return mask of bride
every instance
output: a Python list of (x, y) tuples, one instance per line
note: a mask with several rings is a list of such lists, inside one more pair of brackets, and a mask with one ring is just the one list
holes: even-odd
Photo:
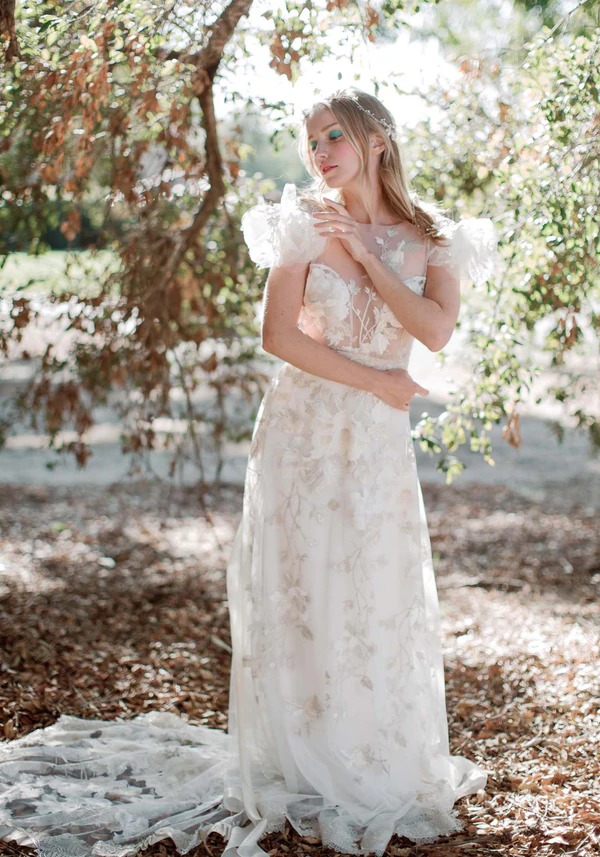
[(42, 855), (129, 855), (169, 836), (183, 854), (215, 831), (225, 837), (224, 855), (264, 856), (258, 839), (289, 821), (300, 834), (313, 836), (342, 853), (382, 855), (394, 833), (422, 843), (461, 829), (454, 807), (457, 799), (485, 787), (486, 773), (471, 761), (449, 753), (437, 595), (408, 414), (412, 396), (428, 393), (406, 373), (413, 339), (436, 351), (447, 343), (457, 322), (460, 273), (480, 282), (490, 274), (494, 235), (490, 221), (469, 220), (457, 225), (427, 210), (408, 190), (392, 115), (376, 97), (352, 88), (319, 100), (304, 116), (300, 151), (314, 182), (303, 194), (286, 184), (280, 204), (257, 203), (243, 218), (244, 236), (254, 263), (267, 268), (262, 346), (283, 361), (264, 398), (256, 422), (246, 476), (243, 512), (227, 574), (233, 649), (228, 733), (198, 726), (172, 714), (156, 712), (125, 720), (95, 721), (64, 715), (53, 725), (6, 744), (0, 749), (0, 836), (36, 847)]

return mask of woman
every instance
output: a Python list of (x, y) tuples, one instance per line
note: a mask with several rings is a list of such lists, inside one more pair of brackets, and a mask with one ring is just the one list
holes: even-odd
[(358, 90), (346, 90), (318, 102), (306, 115), (300, 147), (315, 184), (303, 199), (287, 184), (280, 205), (256, 205), (243, 219), (244, 234), (255, 263), (268, 267), (262, 345), (285, 361), (260, 406), (248, 465), (243, 513), (227, 574), (233, 645), (229, 734), (191, 725), (171, 714), (145, 715), (126, 722), (87, 721), (63, 716), (55, 725), (8, 745), (0, 771), (6, 785), (0, 801), (0, 836), (20, 830), (48, 853), (77, 844), (81, 854), (128, 854), (169, 835), (183, 853), (214, 830), (228, 838), (226, 853), (252, 857), (264, 854), (257, 839), (289, 820), (295, 828), (342, 852), (382, 854), (394, 832), (423, 842), (460, 829), (453, 807), (456, 799), (484, 787), (486, 774), (470, 761), (449, 755), (437, 597), (407, 410), (414, 394), (427, 394), (406, 372), (413, 338), (438, 351), (451, 336), (459, 310), (459, 261), (484, 276), (491, 256), (493, 233), (490, 222), (470, 221), (457, 227), (427, 212), (408, 191), (391, 115), (378, 99)]

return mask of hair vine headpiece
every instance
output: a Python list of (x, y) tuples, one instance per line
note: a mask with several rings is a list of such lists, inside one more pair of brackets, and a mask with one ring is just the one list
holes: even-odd
[(396, 128), (384, 119), (377, 116), (367, 108), (360, 104), (358, 97), (354, 95), (349, 95), (350, 98), (360, 110), (369, 115), (384, 128), (390, 139), (395, 140), (396, 138)]

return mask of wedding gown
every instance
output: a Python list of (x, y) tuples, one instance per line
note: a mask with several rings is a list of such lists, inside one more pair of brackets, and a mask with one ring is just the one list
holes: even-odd
[[(3, 745), (0, 751), (0, 836), (33, 846), (46, 857), (133, 854), (152, 843), (170, 836), (183, 854), (215, 831), (225, 836), (224, 854), (257, 857), (264, 854), (257, 841), (265, 832), (282, 829), (287, 817), (296, 830), (342, 852), (382, 854), (394, 832), (419, 843), (461, 829), (453, 807), (456, 800), (485, 786), (486, 775), (475, 763), (449, 753), (437, 595), (408, 414), (387, 405), (372, 394), (313, 376), (284, 363), (263, 399), (254, 432), (247, 471), (243, 512), (227, 574), (233, 649), (228, 733), (192, 724), (172, 713), (151, 712), (129, 720), (101, 721), (62, 715), (55, 724)], [(293, 185), (286, 185), (280, 205), (258, 204), (244, 216), (243, 229), (253, 260), (261, 265), (309, 263), (300, 329), (352, 359), (378, 368), (407, 367), (412, 339), (367, 282), (344, 276), (318, 259), (325, 247)], [(488, 275), (494, 234), (488, 221), (474, 220), (449, 228), (446, 248), (422, 239), (411, 225), (362, 227), (384, 262), (415, 292), (423, 294), (428, 266), (466, 263), (473, 279)]]

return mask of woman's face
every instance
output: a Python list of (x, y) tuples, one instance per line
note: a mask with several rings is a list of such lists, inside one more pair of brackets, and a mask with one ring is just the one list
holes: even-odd
[(357, 153), (345, 136), (330, 109), (324, 106), (316, 106), (306, 118), (306, 128), (309, 151), (315, 167), (322, 176), (327, 185), (332, 188), (338, 188), (346, 186), (359, 176), (360, 168), (360, 161)]

